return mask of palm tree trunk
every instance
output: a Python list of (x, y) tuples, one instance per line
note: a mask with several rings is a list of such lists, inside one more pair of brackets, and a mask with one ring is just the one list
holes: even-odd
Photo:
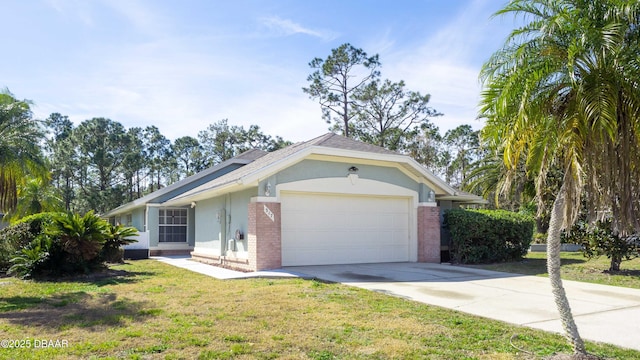
[(560, 248), (560, 233), (562, 228), (563, 218), (565, 213), (567, 193), (566, 183), (564, 181), (554, 202), (551, 214), (549, 225), (547, 241), (547, 269), (557, 309), (560, 315), (562, 325), (566, 336), (576, 354), (586, 354), (586, 350), (582, 339), (575, 324), (569, 303), (563, 286), (561, 277)]

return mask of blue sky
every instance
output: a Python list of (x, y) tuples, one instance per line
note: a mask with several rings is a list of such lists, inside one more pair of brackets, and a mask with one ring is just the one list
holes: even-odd
[(0, 58), (0, 87), (6, 87), (18, 97), (33, 100), (35, 117), (46, 118), (52, 111), (67, 115), (76, 123), (94, 117), (107, 117), (129, 127), (155, 125), (170, 139), (187, 135), (194, 136), (209, 124), (225, 118), (236, 125), (258, 124), (265, 133), (294, 141), (306, 140), (327, 132), (328, 125), (322, 121), (319, 105), (301, 91), (311, 70), (307, 64), (315, 57), (327, 58), (333, 48), (347, 42), (372, 54), (380, 54), (382, 77), (395, 81), (405, 80), (408, 89), (431, 94), (431, 105), (445, 115), (433, 121), (443, 131), (468, 123), (478, 130), (483, 124), (476, 119), (480, 88), (478, 72), (484, 61), (500, 47), (515, 24), (511, 17), (489, 19), (506, 2), (501, 0), (321, 0), (234, 0), (3, 0), (0, 15), (5, 50)]

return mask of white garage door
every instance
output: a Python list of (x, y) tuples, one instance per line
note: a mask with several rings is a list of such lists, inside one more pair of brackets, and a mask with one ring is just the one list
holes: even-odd
[(409, 205), (409, 198), (306, 194), (302, 193), (281, 193), (282, 230), (282, 266), (386, 262), (401, 262), (410, 260)]

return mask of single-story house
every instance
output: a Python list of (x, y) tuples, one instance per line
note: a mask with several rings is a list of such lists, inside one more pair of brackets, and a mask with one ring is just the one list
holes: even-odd
[(196, 260), (246, 270), (276, 269), (284, 266), (384, 262), (440, 262), (441, 240), (441, 211), (461, 203), (484, 203), (482, 198), (456, 190), (411, 158), (376, 146), (329, 133), (270, 153), (252, 150), (111, 211), (104, 215), (112, 221), (134, 226), (147, 237), (151, 255), (187, 252)]

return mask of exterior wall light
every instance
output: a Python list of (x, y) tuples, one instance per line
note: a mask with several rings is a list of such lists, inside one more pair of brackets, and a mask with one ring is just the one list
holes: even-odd
[(348, 173), (347, 177), (350, 181), (352, 185), (355, 185), (359, 177), (357, 173), (359, 169), (357, 167), (353, 166), (351, 166), (348, 170), (349, 173)]
[(270, 182), (267, 182), (265, 186), (265, 188), (264, 193), (266, 197), (270, 196), (271, 192), (271, 186)]
[(432, 190), (430, 190), (428, 194), (428, 202), (436, 202), (435, 196), (435, 192)]

